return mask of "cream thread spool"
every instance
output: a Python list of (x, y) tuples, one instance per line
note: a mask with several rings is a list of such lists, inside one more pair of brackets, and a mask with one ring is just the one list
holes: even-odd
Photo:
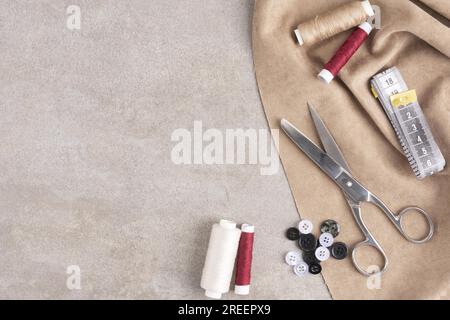
[(369, 1), (365, 0), (366, 1), (353, 1), (336, 8), (331, 11), (315, 17), (315, 18), (306, 22), (299, 24), (294, 33), (298, 41), (299, 45), (308, 44), (312, 44), (329, 38), (339, 33), (350, 29), (364, 22), (367, 18), (372, 16), (375, 14)]
[(226, 294), (229, 290), (239, 243), (241, 232), (236, 226), (235, 222), (227, 220), (220, 220), (220, 222), (213, 225), (207, 252), (201, 280), (201, 286), (205, 291), (205, 295), (211, 298), (220, 299), (225, 292)]

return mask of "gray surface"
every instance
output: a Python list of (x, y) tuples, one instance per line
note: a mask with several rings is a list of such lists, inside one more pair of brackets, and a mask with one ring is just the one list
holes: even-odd
[[(205, 127), (226, 128), (266, 128), (266, 122), (257, 91), (251, 55), (251, 20), (253, 5), (249, 0), (129, 1), (17, 1), (0, 2), (0, 298), (137, 298), (144, 299), (205, 298), (199, 285), (211, 224), (223, 217), (231, 217), (237, 221), (254, 223), (257, 229), (253, 270), (252, 298), (330, 298), (321, 277), (297, 278), (283, 261), (284, 253), (296, 246), (283, 238), (284, 230), (297, 222), (298, 217), (284, 173), (271, 176), (261, 176), (257, 165), (195, 166), (178, 166), (170, 161), (170, 152), (174, 144), (170, 139), (172, 131), (180, 127), (192, 128), (194, 120), (202, 120)], [(82, 23), (80, 32), (66, 29), (66, 6), (76, 4), (81, 7)], [(67, 265), (80, 265), (82, 290), (66, 289)], [(231, 293), (225, 298), (240, 298)]]

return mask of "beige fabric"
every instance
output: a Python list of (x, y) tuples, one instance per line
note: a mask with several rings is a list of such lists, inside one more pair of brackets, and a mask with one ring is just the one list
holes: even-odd
[[(435, 12), (439, 15), (440, 15), (448, 19), (450, 19), (450, 6), (447, 0), (420, 0), (420, 2), (421, 2), (427, 7), (422, 7), (423, 9), (429, 11), (431, 15)], [(449, 21), (447, 20), (448, 21), (444, 22), (448, 27), (449, 25)], [(419, 5), (419, 0), (416, 0), (415, 0), (417, 4)], [(428, 8), (434, 11), (431, 11), (427, 10)], [(437, 17), (435, 17), (439, 19), (438, 15)]]
[[(415, 203), (430, 212), (437, 227), (433, 240), (425, 245), (416, 245), (406, 241), (378, 209), (370, 205), (363, 205), (364, 220), (385, 250), (390, 261), (387, 273), (383, 275), (380, 289), (368, 290), (367, 279), (354, 269), (349, 258), (344, 261), (329, 260), (323, 264), (323, 275), (334, 298), (341, 299), (351, 298), (404, 299), (414, 298), (445, 299), (450, 298), (450, 177), (448, 168), (439, 174), (421, 181), (416, 180), (400, 149), (392, 129), (379, 103), (372, 96), (369, 89), (369, 78), (384, 68), (395, 65), (400, 69), (409, 87), (417, 90), (419, 100), (445, 158), (450, 162), (450, 29), (407, 0), (394, 1), (382, 0), (371, 2), (381, 8), (383, 29), (375, 31), (330, 86), (317, 81), (316, 74), (349, 34), (345, 33), (313, 46), (298, 47), (291, 32), (299, 23), (346, 1), (326, 0), (256, 0), (253, 27), (253, 44), (256, 73), (261, 96), (270, 127), (279, 128), (279, 119), (285, 117), (311, 138), (319, 142), (306, 106), (307, 101), (313, 102), (343, 151), (355, 177), (387, 203), (394, 211)], [(281, 133), (280, 138), (280, 153), (300, 215), (313, 221), (317, 225), (326, 218), (336, 219), (342, 225), (342, 232), (338, 239), (351, 245), (363, 239), (344, 198), (337, 186)], [(423, 225), (417, 222), (412, 228), (414, 232)], [(435, 9), (443, 8), (442, 0)], [(443, 9), (448, 10), (449, 1)]]

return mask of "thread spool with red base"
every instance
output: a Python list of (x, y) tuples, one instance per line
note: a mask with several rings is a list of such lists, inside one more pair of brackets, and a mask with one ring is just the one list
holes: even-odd
[(336, 52), (332, 58), (324, 67), (324, 68), (318, 75), (319, 78), (328, 84), (330, 83), (339, 72), (347, 63), (367, 38), (372, 30), (372, 26), (368, 23), (364, 22), (356, 28), (343, 44)]

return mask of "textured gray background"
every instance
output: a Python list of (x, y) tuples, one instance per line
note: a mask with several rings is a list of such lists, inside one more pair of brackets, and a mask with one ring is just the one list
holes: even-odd
[[(181, 127), (192, 129), (194, 120), (202, 120), (204, 127), (227, 128), (267, 128), (255, 81), (251, 51), (251, 34), (252, 0), (224, 0), (44, 1), (0, 1), (0, 298), (135, 298), (144, 299), (205, 298), (199, 285), (211, 224), (223, 217), (230, 217), (239, 222), (251, 222), (257, 226), (251, 298), (282, 298), (295, 299), (330, 298), (321, 276), (297, 278), (283, 261), (284, 254), (296, 245), (284, 239), (284, 230), (297, 222), (298, 217), (285, 175), (261, 176), (257, 165), (197, 166), (177, 166), (170, 161), (170, 152), (174, 144), (170, 139), (172, 131)], [(71, 4), (80, 5), (82, 15), (81, 31), (71, 31), (66, 28), (66, 7)], [(80, 266), (82, 290), (69, 291), (66, 287), (66, 267), (74, 264)], [(240, 298), (231, 293), (225, 298)]]

